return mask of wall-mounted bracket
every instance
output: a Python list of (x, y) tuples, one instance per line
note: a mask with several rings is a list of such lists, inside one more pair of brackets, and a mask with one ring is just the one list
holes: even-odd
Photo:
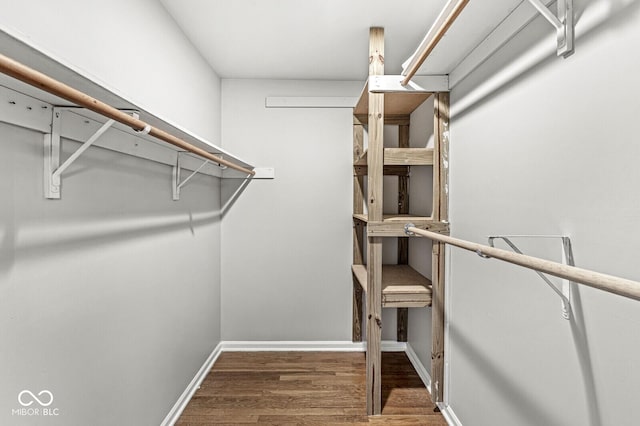
[(573, 6), (573, 0), (557, 0), (557, 15), (550, 11), (544, 3), (540, 0), (529, 0), (529, 3), (549, 22), (554, 26), (557, 36), (557, 55), (566, 58), (574, 53), (574, 29)]
[(173, 168), (173, 200), (178, 201), (180, 197), (180, 191), (182, 187), (208, 164), (211, 162), (206, 160), (196, 169), (187, 177), (181, 181), (181, 172), (182, 168), (181, 163), (181, 155), (185, 154), (182, 152), (178, 152), (176, 158), (176, 163)]
[[(571, 266), (575, 266), (570, 238), (566, 236), (532, 235), (499, 235), (488, 237), (489, 246), (494, 247), (494, 239), (501, 239), (515, 252), (519, 254), (524, 254), (511, 240), (511, 238), (542, 238), (561, 239), (562, 243), (562, 263)], [(568, 320), (571, 318), (571, 281), (563, 279), (560, 290), (545, 274), (538, 271), (534, 272), (562, 299), (562, 317)]]
[[(49, 199), (61, 199), (61, 179), (62, 173), (104, 134), (107, 130), (111, 128), (115, 121), (111, 119), (106, 122), (69, 157), (64, 163), (60, 164), (61, 142), (62, 112), (65, 110), (73, 109), (73, 107), (54, 107), (52, 116), (51, 127), (51, 133), (44, 134), (44, 189), (45, 197)], [(137, 117), (138, 111), (125, 110), (129, 113)]]

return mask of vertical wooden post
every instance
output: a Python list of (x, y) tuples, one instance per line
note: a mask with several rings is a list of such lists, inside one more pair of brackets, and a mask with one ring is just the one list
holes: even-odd
[[(382, 237), (368, 237), (367, 254), (368, 283), (367, 290), (367, 343), (366, 362), (367, 366), (366, 377), (367, 409), (368, 415), (377, 415), (381, 413), (381, 344), (382, 319)], [(367, 200), (369, 221), (383, 221), (383, 152), (384, 94), (378, 93), (369, 93), (368, 137), (368, 193)], [(384, 30), (380, 28), (370, 28), (369, 75), (384, 75)]]
[[(355, 276), (353, 278), (353, 297), (352, 301), (353, 305), (352, 320), (352, 342), (362, 342), (362, 297), (363, 291), (361, 286)], [(364, 227), (362, 221), (353, 219), (353, 265), (360, 265), (364, 264), (363, 253), (363, 243)], [(364, 183), (364, 177), (356, 175), (354, 170), (353, 187), (353, 214), (362, 214), (364, 211), (364, 197), (363, 193)], [(353, 127), (353, 156), (354, 162), (360, 158), (364, 151), (364, 131), (362, 123), (354, 116)]]
[[(409, 214), (409, 176), (398, 176), (398, 214)], [(408, 308), (397, 308), (397, 342), (407, 342), (408, 336), (408, 318), (409, 312)], [(397, 264), (407, 265), (409, 261), (409, 237), (398, 237), (398, 243)], [(398, 130), (399, 144), (399, 148), (409, 148), (409, 135), (410, 125), (400, 125)]]
[[(432, 300), (432, 385), (431, 394), (433, 402), (442, 402), (444, 394), (444, 340), (445, 318), (445, 300), (444, 296), (445, 284), (445, 243), (434, 242), (432, 260), (432, 287), (433, 291)], [(449, 129), (449, 93), (438, 93), (434, 99), (434, 157), (433, 174), (434, 180), (433, 219), (439, 221), (448, 220), (448, 169)]]

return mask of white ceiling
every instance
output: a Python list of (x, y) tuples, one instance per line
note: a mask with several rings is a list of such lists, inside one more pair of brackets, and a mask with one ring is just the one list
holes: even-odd
[[(401, 65), (415, 50), (447, 0), (160, 0), (195, 46), (222, 78), (234, 78), (364, 80), (368, 70), (368, 30), (372, 25), (385, 27), (385, 74), (397, 74), (401, 73)], [(522, 0), (492, 0), (488, 1), (471, 1), (446, 36), (420, 70), (420, 74), (448, 73)]]

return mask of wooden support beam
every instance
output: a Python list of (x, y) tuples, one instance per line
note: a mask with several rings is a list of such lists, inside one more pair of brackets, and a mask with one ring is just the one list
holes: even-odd
[[(381, 415), (381, 348), (382, 312), (382, 238), (378, 237), (368, 237), (367, 256), (368, 282), (367, 303), (366, 399), (368, 415)], [(369, 136), (368, 159), (369, 170), (368, 181), (368, 214), (370, 220), (379, 221), (383, 220), (383, 137), (384, 115), (384, 94), (373, 94), (369, 94), (369, 105), (368, 128)], [(384, 75), (384, 30), (380, 28), (370, 28), (369, 75)]]
[[(398, 214), (409, 214), (409, 174), (398, 177)], [(408, 308), (397, 308), (397, 341), (402, 342), (407, 342), (408, 338), (408, 330), (409, 312)], [(409, 261), (409, 239), (405, 237), (398, 237), (397, 246), (397, 265), (408, 265)], [(410, 137), (410, 126), (408, 124), (398, 126), (398, 145), (400, 149), (406, 149), (410, 147), (409, 141)]]
[[(432, 363), (431, 367), (432, 381), (431, 397), (433, 402), (442, 402), (444, 394), (444, 348), (445, 314), (445, 243), (433, 242), (432, 267)], [(448, 160), (449, 138), (449, 93), (438, 93), (434, 100), (434, 157), (433, 174), (434, 178), (433, 187), (433, 219), (437, 221), (448, 221)]]
[(352, 324), (352, 342), (361, 342), (363, 338), (362, 333), (363, 302), (362, 298), (363, 294), (362, 286), (359, 283), (355, 277), (352, 278), (353, 284), (353, 293), (352, 316), (353, 319)]
[[(354, 278), (353, 284), (352, 311), (352, 342), (362, 342), (362, 288)], [(365, 226), (362, 222), (353, 220), (353, 265), (360, 265), (364, 264), (363, 253)], [(354, 169), (353, 188), (353, 210), (354, 214), (364, 214), (364, 196), (363, 192), (364, 184), (364, 177), (356, 175)], [(353, 155), (354, 161), (363, 154), (364, 134), (363, 124), (358, 120), (354, 119), (353, 132)]]

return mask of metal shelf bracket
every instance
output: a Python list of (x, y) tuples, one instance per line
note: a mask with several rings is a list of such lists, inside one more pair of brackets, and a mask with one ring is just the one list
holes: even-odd
[[(511, 240), (511, 238), (542, 238), (561, 239), (562, 243), (562, 263), (571, 266), (575, 266), (570, 237), (566, 236), (538, 235), (497, 235), (488, 237), (489, 246), (494, 247), (494, 239), (502, 239), (513, 251), (519, 254), (524, 254)], [(562, 299), (562, 315), (564, 319), (570, 320), (571, 316), (571, 281), (563, 279), (560, 290), (544, 273), (535, 271), (538, 276)]]
[[(62, 114), (64, 110), (72, 109), (72, 107), (54, 107), (53, 110), (51, 126), (51, 133), (44, 133), (44, 192), (47, 199), (61, 199), (61, 179), (62, 173), (105, 133), (116, 122), (111, 119), (106, 122), (67, 159), (64, 163), (60, 164), (61, 140)], [(138, 112), (133, 111), (127, 111), (136, 117)]]
[(550, 11), (544, 3), (540, 0), (529, 0), (529, 2), (548, 22), (552, 24), (556, 31), (557, 39), (557, 55), (566, 58), (574, 53), (574, 29), (573, 6), (573, 0), (557, 0), (557, 15)]
[[(172, 179), (173, 199), (174, 201), (178, 201), (180, 198), (180, 194), (181, 188), (185, 185), (198, 173), (208, 164), (216, 164), (207, 159), (196, 169), (188, 176), (183, 180), (181, 182), (181, 170), (182, 172), (181, 157), (183, 155), (190, 155), (186, 152), (178, 151), (176, 158), (176, 163), (173, 168), (173, 181)], [(227, 169), (227, 166), (221, 164), (217, 164), (220, 169)], [(223, 158), (223, 154), (215, 154), (221, 158)]]

